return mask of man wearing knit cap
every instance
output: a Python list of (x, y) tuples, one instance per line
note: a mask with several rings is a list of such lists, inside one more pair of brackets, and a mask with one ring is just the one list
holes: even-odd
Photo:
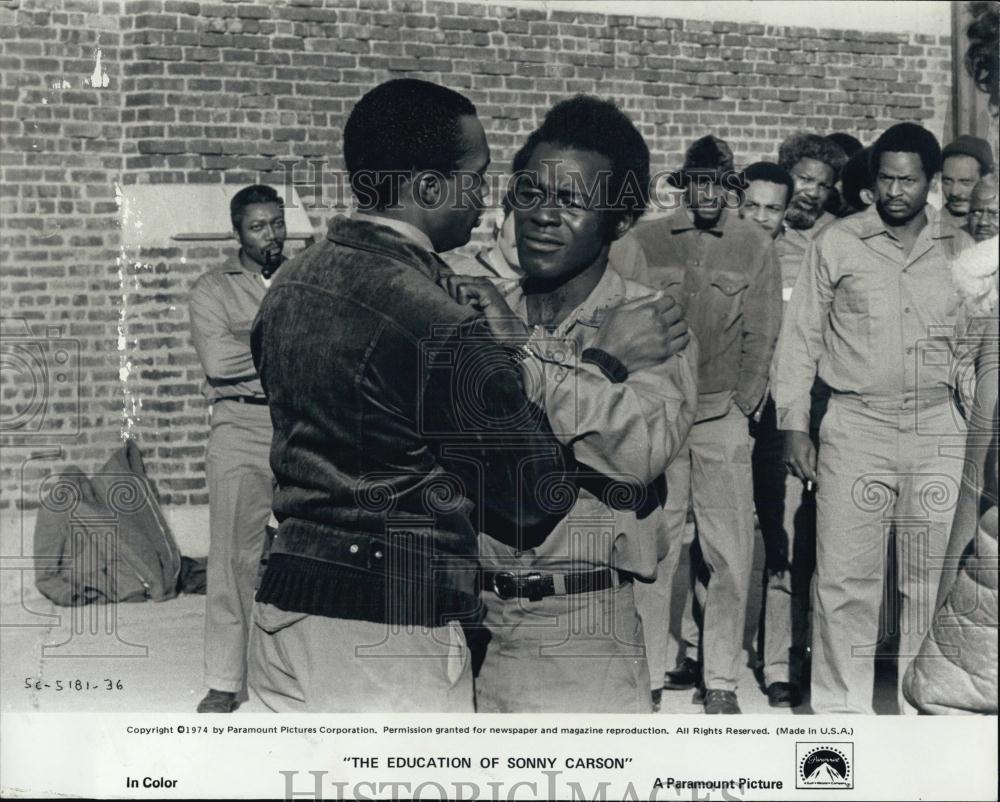
[(975, 186), (982, 177), (993, 172), (994, 166), (993, 156), (989, 143), (983, 139), (968, 135), (961, 135), (943, 149), (942, 154), (941, 188), (944, 199), (944, 207), (942, 211), (942, 219), (957, 228), (964, 229), (966, 226), (970, 197)]
[[(662, 686), (673, 690), (705, 684), (705, 713), (740, 713), (736, 695), (753, 552), (753, 500), (748, 422), (762, 402), (781, 314), (780, 275), (772, 238), (754, 222), (740, 219), (735, 210), (735, 190), (742, 189), (742, 176), (733, 172), (733, 156), (726, 142), (708, 135), (690, 145), (681, 171), (672, 176), (672, 184), (684, 190), (682, 207), (671, 216), (637, 226), (636, 237), (646, 256), (650, 284), (678, 301), (700, 346), (697, 418), (686, 443), (667, 470), (668, 495), (664, 513), (671, 542), (659, 566), (655, 583), (636, 587), (637, 601), (643, 620), (654, 698)], [(671, 581), (679, 560), (689, 499), (695, 514), (698, 547), (691, 550), (699, 578), (694, 591), (701, 614), (701, 633), (686, 626), (678, 669), (664, 675), (670, 615)]]

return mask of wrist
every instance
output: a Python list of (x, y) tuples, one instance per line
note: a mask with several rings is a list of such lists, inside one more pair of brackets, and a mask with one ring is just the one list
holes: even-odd
[(591, 347), (584, 350), (581, 356), (581, 361), (597, 366), (611, 383), (624, 383), (628, 378), (629, 372), (625, 364), (615, 356), (599, 348)]

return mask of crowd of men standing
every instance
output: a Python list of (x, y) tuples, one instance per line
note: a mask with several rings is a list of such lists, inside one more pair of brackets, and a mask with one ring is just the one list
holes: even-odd
[[(649, 203), (650, 153), (641, 133), (615, 104), (582, 94), (554, 105), (515, 156), (494, 241), (473, 259), (446, 254), (468, 242), (483, 213), (490, 149), (473, 104), (459, 93), (425, 81), (402, 78), (377, 86), (357, 102), (344, 127), (343, 156), (359, 201), (354, 214), (332, 220), (327, 236), (285, 264), (282, 199), (268, 186), (247, 187), (232, 198), (232, 222), (241, 248), (231, 262), (199, 279), (192, 292), (192, 325), (212, 408), (209, 472), (211, 516), (204, 712), (232, 712), (248, 689), (272, 711), (643, 712), (658, 708), (664, 690), (699, 689), (706, 713), (739, 714), (738, 690), (753, 565), (755, 516), (765, 543), (765, 588), (756, 650), (769, 704), (825, 712), (870, 712), (887, 565), (898, 574), (900, 712), (914, 710), (901, 685), (933, 617), (957, 498), (929, 504), (927, 498), (960, 485), (968, 399), (956, 378), (968, 317), (951, 266), (965, 248), (998, 235), (998, 193), (989, 144), (963, 135), (942, 150), (932, 133), (910, 122), (891, 126), (866, 148), (849, 134), (796, 133), (776, 146), (776, 160), (737, 168), (729, 144), (712, 134), (692, 142), (671, 181), (679, 201), (671, 214), (641, 221)], [(675, 598), (684, 598), (679, 640), (669, 632)], [(684, 593), (673, 590), (684, 549), (690, 566)], [(945, 207), (940, 213), (926, 202), (939, 174)]]

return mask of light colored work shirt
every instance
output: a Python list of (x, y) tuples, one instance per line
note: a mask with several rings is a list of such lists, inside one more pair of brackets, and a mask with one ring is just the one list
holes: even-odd
[[(696, 374), (697, 348), (692, 342), (682, 353), (657, 366), (630, 374), (624, 382), (612, 383), (595, 366), (578, 361), (585, 348), (590, 347), (607, 312), (625, 302), (653, 294), (649, 288), (624, 279), (609, 267), (589, 297), (550, 333), (536, 326), (532, 334), (533, 365), (544, 371), (542, 404), (556, 436), (573, 450), (575, 458), (591, 472), (574, 505), (540, 547), (519, 553), (487, 536), (480, 535), (481, 563), (490, 570), (567, 572), (592, 570), (609, 566), (651, 579), (667, 544), (660, 499), (649, 485), (657, 482), (686, 439), (695, 415), (697, 400)], [(519, 286), (505, 296), (512, 310), (527, 323), (527, 300)]]
[(949, 259), (973, 241), (968, 235), (945, 224), (931, 207), (926, 207), (928, 221), (908, 256), (901, 241), (883, 222), (875, 206), (830, 225), (810, 247), (785, 314), (773, 367), (772, 383), (780, 429), (809, 432), (810, 390), (817, 375), (836, 393), (848, 393), (905, 410), (923, 402), (943, 398), (953, 385), (955, 330), (960, 304), (948, 266)]
[(783, 224), (782, 232), (774, 242), (780, 265), (782, 285), (782, 300), (786, 303), (790, 300), (791, 294), (806, 256), (809, 247), (816, 238), (827, 226), (840, 219), (825, 211), (809, 229), (797, 229)]
[(211, 402), (224, 398), (247, 396), (265, 398), (264, 392), (251, 355), (250, 330), (267, 289), (262, 273), (245, 269), (236, 254), (232, 256), (225, 264), (202, 275), (192, 286), (189, 302), (192, 339), (206, 376), (202, 394)]

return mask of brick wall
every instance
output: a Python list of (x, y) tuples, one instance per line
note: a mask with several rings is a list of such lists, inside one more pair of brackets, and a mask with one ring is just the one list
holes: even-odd
[[(658, 169), (677, 167), (686, 142), (711, 130), (731, 141), (739, 163), (774, 156), (779, 140), (798, 129), (851, 131), (867, 142), (893, 120), (917, 120), (941, 134), (950, 86), (950, 42), (947, 36), (809, 29), (419, 0), (261, 3), (135, 0), (21, 0), (0, 11), (3, 236), (1, 246), (3, 316), (26, 318), (37, 326), (61, 326), (81, 343), (80, 432), (75, 433), (75, 388), (62, 388), (39, 433), (11, 427), (14, 413), (25, 408), (36, 382), (5, 368), (3, 395), (4, 444), (11, 446), (0, 474), (0, 509), (33, 505), (38, 478), (60, 460), (91, 469), (126, 430), (138, 439), (163, 499), (168, 505), (199, 505), (208, 501), (203, 478), (207, 412), (198, 391), (200, 372), (187, 332), (186, 293), (196, 276), (222, 259), (229, 242), (137, 251), (122, 248), (116, 226), (115, 184), (205, 182), (239, 185), (259, 181), (283, 183), (290, 162), (299, 162), (292, 175), (318, 231), (331, 212), (329, 192), (317, 199), (312, 161), (339, 170), (341, 125), (354, 100), (380, 80), (407, 75), (427, 77), (467, 93), (476, 102), (501, 169), (548, 105), (578, 91), (616, 98), (645, 133)], [(29, 460), (42, 444), (61, 448), (58, 460)], [(91, 86), (98, 47), (108, 79)]]

